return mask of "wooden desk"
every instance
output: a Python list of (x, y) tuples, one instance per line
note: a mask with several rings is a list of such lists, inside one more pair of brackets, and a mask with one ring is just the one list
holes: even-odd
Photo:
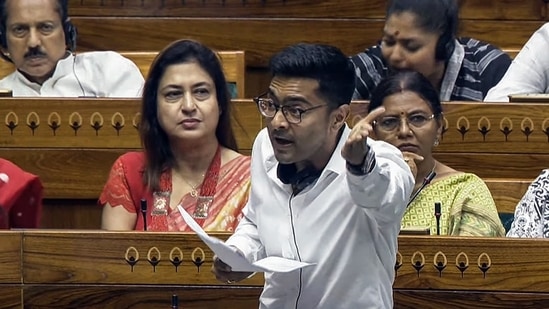
[(0, 308), (12, 308), (17, 307), (21, 304), (22, 294), (21, 286), (22, 282), (22, 261), (21, 257), (22, 247), (22, 232), (4, 231), (0, 231)]
[[(169, 233), (78, 231), (51, 231), (27, 230), (0, 233), (0, 268), (12, 274), (1, 277), (3, 288), (0, 293), (0, 308), (18, 307), (22, 298), (25, 308), (150, 308), (169, 306), (171, 293), (177, 293), (184, 308), (257, 308), (263, 280), (260, 274), (239, 284), (229, 285), (217, 282), (211, 273), (212, 253), (194, 234)], [(394, 286), (395, 308), (546, 308), (549, 304), (549, 262), (549, 240), (466, 237), (400, 236)], [(174, 260), (177, 256), (183, 262), (176, 268), (169, 259)], [(357, 270), (357, 276), (368, 276), (368, 269)], [(137, 261), (133, 268), (127, 262), (132, 256)], [(149, 261), (156, 257), (159, 262), (154, 268)], [(229, 234), (214, 234), (224, 240)], [(21, 268), (12, 268), (20, 258)], [(4, 258), (9, 255), (9, 262)]]
[[(161, 233), (127, 233), (78, 231), (25, 231), (23, 253), (23, 297), (25, 307), (54, 308), (155, 308), (169, 307), (172, 293), (178, 294), (182, 308), (257, 308), (263, 280), (261, 274), (235, 285), (229, 285), (218, 282), (211, 272), (213, 253), (193, 234)], [(177, 268), (172, 262), (177, 258), (181, 263)], [(132, 257), (136, 262), (132, 268), (128, 262)], [(155, 257), (158, 262), (155, 268), (151, 263)], [(217, 234), (224, 240), (229, 234)]]

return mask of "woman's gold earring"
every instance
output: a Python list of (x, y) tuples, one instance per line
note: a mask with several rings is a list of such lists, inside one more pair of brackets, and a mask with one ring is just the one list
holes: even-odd
[(435, 147), (439, 145), (439, 140), (440, 139), (436, 138), (433, 144)]

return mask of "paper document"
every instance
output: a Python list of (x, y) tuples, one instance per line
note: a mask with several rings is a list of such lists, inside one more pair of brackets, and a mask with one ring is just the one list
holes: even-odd
[(251, 263), (244, 257), (238, 253), (236, 249), (225, 244), (222, 240), (208, 235), (184, 208), (179, 205), (178, 208), (184, 220), (187, 224), (199, 237), (217, 256), (220, 260), (232, 267), (232, 271), (247, 272), (288, 272), (314, 264), (273, 256), (262, 259), (253, 263)]

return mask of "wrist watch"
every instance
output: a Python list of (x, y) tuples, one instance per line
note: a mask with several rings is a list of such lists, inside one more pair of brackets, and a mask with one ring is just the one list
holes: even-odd
[(359, 176), (365, 175), (369, 173), (373, 170), (374, 167), (376, 162), (375, 159), (375, 155), (374, 151), (370, 147), (362, 163), (357, 165), (351, 164), (348, 161), (346, 164), (348, 170), (351, 174)]

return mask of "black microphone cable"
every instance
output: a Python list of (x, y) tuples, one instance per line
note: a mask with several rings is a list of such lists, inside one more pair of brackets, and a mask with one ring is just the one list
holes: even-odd
[(436, 172), (433, 170), (425, 177), (421, 186), (420, 187), (413, 195), (410, 199), (406, 207), (410, 207), (409, 206), (415, 199), (419, 194), (436, 176)]

